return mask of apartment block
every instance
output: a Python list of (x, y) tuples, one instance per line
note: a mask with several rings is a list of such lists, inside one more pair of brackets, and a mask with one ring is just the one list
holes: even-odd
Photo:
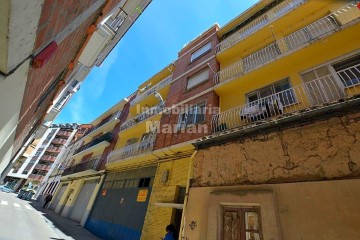
[(121, 124), (125, 121), (128, 113), (129, 103), (127, 97), (90, 123), (91, 127), (72, 145), (60, 166), (59, 173), (51, 177), (59, 184), (50, 207), (62, 216), (72, 219), (78, 222), (83, 226), (87, 220), (95, 199), (103, 182), (105, 174), (105, 164), (108, 154), (113, 150), (118, 138), (117, 133), (120, 129)]
[(287, 0), (283, 1), (260, 1), (217, 31), (221, 40), (217, 47), (216, 58), (221, 66), (214, 78), (214, 90), (219, 97), (220, 112), (212, 117), (211, 134), (198, 140), (194, 145), (197, 151), (193, 158), (193, 169), (188, 199), (185, 209), (183, 239), (291, 239), (359, 239), (360, 233), (354, 223), (359, 221), (360, 209), (356, 201), (359, 195), (359, 146), (359, 89), (360, 67), (359, 42), (354, 40), (360, 29), (360, 16), (359, 1), (342, 1)]
[[(47, 175), (40, 184), (40, 186), (37, 191), (34, 197), (37, 201), (41, 201), (49, 194), (54, 195), (55, 192), (60, 184), (61, 176), (64, 171), (69, 165), (71, 161), (71, 157), (76, 149), (82, 144), (82, 136), (93, 126), (90, 124), (80, 124), (74, 134), (71, 140), (65, 147), (64, 151), (57, 158)], [(52, 201), (52, 207), (54, 204), (57, 201)], [(49, 207), (51, 208), (51, 204)]]
[(5, 179), (6, 182), (10, 181), (15, 191), (19, 189), (24, 185), (29, 185), (30, 182), (33, 189), (37, 190), (42, 187), (41, 183), (48, 178), (58, 159), (63, 153), (74, 136), (78, 126), (77, 124), (52, 124), (43, 137), (39, 140), (30, 155), (25, 160), (24, 157), (20, 158), (13, 169), (9, 173)]
[[(80, 84), (86, 77), (93, 66), (99, 66), (127, 31), (147, 7), (151, 0), (120, 1), (107, 1), (103, 0), (95, 1), (86, 0), (82, 1), (51, 1), (38, 0), (34, 1), (4, 1), (1, 14), (5, 17), (1, 19), (2, 32), (7, 33), (1, 35), (0, 46), (2, 54), (0, 58), (0, 87), (2, 100), (0, 106), (3, 111), (0, 120), (0, 131), (1, 135), (0, 148), (0, 168), (1, 180), (11, 168), (12, 163), (18, 158), (34, 138), (39, 139), (47, 130), (56, 116), (66, 103), (79, 88)], [(9, 100), (12, 104), (8, 104)]]

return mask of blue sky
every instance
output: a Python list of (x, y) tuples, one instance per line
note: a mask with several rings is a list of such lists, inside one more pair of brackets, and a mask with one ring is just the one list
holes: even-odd
[(55, 120), (55, 123), (75, 122), (80, 123), (89, 123), (123, 98), (135, 91), (140, 84), (148, 79), (177, 58), (177, 54), (185, 44), (198, 36), (215, 23), (222, 26), (239, 14), (258, 1), (256, 0), (154, 0), (152, 2), (117, 45), (100, 67), (94, 67), (81, 87), (80, 91), (78, 91)]

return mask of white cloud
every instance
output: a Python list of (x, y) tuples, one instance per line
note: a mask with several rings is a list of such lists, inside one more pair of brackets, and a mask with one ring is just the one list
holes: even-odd
[(116, 61), (118, 57), (120, 51), (119, 50), (119, 46), (117, 46), (108, 56), (105, 60), (100, 67), (94, 67), (91, 72), (88, 78), (85, 80), (86, 82), (88, 93), (92, 98), (99, 98), (103, 93), (105, 89), (107, 79), (112, 67)]

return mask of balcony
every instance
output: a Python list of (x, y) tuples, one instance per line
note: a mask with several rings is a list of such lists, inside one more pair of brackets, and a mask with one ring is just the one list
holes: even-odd
[(160, 103), (160, 104), (154, 106), (139, 114), (133, 118), (130, 119), (123, 123), (120, 128), (121, 131), (129, 128), (132, 126), (136, 125), (136, 124), (145, 120), (151, 117), (152, 116), (156, 115), (161, 112), (164, 108), (165, 104), (164, 103)]
[(56, 157), (54, 156), (48, 155), (44, 155), (39, 159), (46, 161), (54, 162), (56, 159)]
[(221, 132), (229, 129), (250, 127), (271, 121), (275, 121), (296, 115), (300, 115), (304, 112), (309, 112), (333, 104), (344, 101), (353, 97), (359, 96), (360, 92), (360, 64), (348, 68), (316, 79), (277, 93), (220, 113), (214, 116), (212, 120), (212, 133)]
[(119, 122), (120, 117), (121, 113), (121, 111), (117, 111), (119, 112), (116, 112), (109, 118), (107, 120), (100, 123), (95, 126), (94, 126), (84, 135), (86, 136), (91, 135), (95, 133), (99, 133), (100, 132), (96, 130), (100, 129), (103, 126), (107, 124), (113, 122), (117, 122), (115, 123)]
[(66, 168), (62, 174), (62, 176), (66, 176), (68, 175), (93, 169), (93, 170), (97, 170), (97, 168), (99, 164), (100, 157), (99, 157), (92, 159), (88, 161), (82, 162), (78, 164), (71, 166), (67, 168)]
[(60, 153), (61, 152), (61, 148), (59, 147), (50, 147), (50, 146), (47, 148), (46, 149), (47, 152), (56, 153)]
[(37, 180), (38, 181), (42, 181), (43, 180), (45, 176), (36, 174), (30, 174), (28, 178), (29, 179)]
[(142, 101), (146, 98), (158, 91), (164, 87), (168, 85), (169, 85), (172, 80), (172, 76), (170, 76), (159, 82), (152, 87), (136, 97), (133, 101), (130, 102), (131, 105), (135, 105)]
[(66, 131), (58, 131), (56, 135), (58, 136), (69, 137), (71, 136), (72, 132)]
[(125, 160), (125, 159), (129, 158), (143, 154), (151, 152), (153, 148), (153, 146), (155, 142), (155, 138), (153, 137), (146, 140), (141, 141), (131, 145), (129, 145), (121, 149), (112, 152), (108, 155), (107, 162), (108, 163)]
[(104, 146), (105, 147), (109, 145), (111, 141), (112, 137), (112, 133), (110, 132), (107, 133), (99, 137), (84, 145), (80, 147), (74, 152), (73, 156), (83, 156), (87, 153), (94, 149), (96, 147)]
[(220, 52), (234, 45), (245, 38), (272, 22), (289, 12), (296, 8), (307, 0), (285, 0), (251, 22), (238, 30), (228, 37), (219, 43), (216, 47), (216, 53)]
[[(333, 33), (339, 28), (341, 27), (340, 22), (344, 24), (360, 17), (360, 15), (354, 16), (355, 7), (357, 10), (356, 4), (350, 3), (345, 6), (334, 13), (332, 13), (312, 23), (301, 29), (294, 32), (256, 52), (246, 57), (223, 69), (214, 75), (214, 81), (215, 85), (239, 77), (264, 65), (274, 61), (288, 54), (298, 50), (309, 44)], [(343, 21), (343, 19), (347, 19), (347, 21)]]
[(48, 171), (50, 170), (51, 166), (43, 164), (37, 164), (36, 166), (35, 164), (35, 169), (39, 170)]
[(58, 138), (54, 138), (52, 141), (53, 144), (63, 145), (66, 144), (67, 140)]

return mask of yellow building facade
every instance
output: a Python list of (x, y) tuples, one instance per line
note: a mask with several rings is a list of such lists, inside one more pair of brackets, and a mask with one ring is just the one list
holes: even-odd
[(353, 223), (358, 221), (359, 208), (355, 202), (359, 195), (358, 151), (359, 122), (360, 44), (357, 40), (360, 30), (360, 1), (285, 0), (281, 1), (262, 0), (221, 28), (217, 33), (220, 39), (216, 56), (221, 68), (214, 77), (214, 90), (219, 97), (220, 113), (213, 116), (212, 123), (212, 134), (194, 143), (197, 152), (192, 159), (193, 175), (189, 190), (189, 196), (185, 206), (183, 239), (261, 240), (266, 239), (359, 239), (360, 233)]

